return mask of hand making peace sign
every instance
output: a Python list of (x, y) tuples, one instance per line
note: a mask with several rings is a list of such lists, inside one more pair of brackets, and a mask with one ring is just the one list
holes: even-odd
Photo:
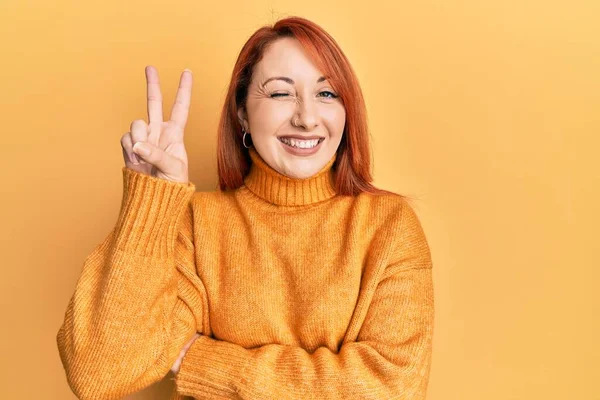
[[(149, 121), (148, 125), (143, 119), (134, 120), (131, 124), (130, 131), (121, 136), (121, 144), (126, 167), (145, 174), (176, 182), (188, 183), (188, 161), (184, 143), (184, 129), (187, 121), (190, 105), (192, 85), (192, 76), (191, 71), (185, 69), (181, 76), (178, 90), (169, 121), (163, 122), (162, 97), (158, 75), (154, 66), (147, 66), (145, 70), (147, 85), (148, 117)], [(144, 152), (146, 148), (148, 152)]]

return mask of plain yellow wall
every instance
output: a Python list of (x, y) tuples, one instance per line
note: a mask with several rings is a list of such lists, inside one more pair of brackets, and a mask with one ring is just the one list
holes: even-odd
[[(169, 115), (181, 71), (189, 67), (194, 73), (192, 108), (185, 139), (190, 159), (190, 177), (200, 190), (213, 190), (216, 182), (216, 125), (233, 64), (241, 47), (254, 30), (283, 16), (300, 15), (319, 23), (336, 38), (356, 70), (367, 101), (374, 151), (376, 185), (412, 196), (432, 249), (436, 298), (434, 353), (428, 400), (600, 399), (599, 260), (598, 236), (600, 193), (600, 23), (600, 1), (485, 0), (356, 2), (340, 1), (102, 1), (4, 1), (0, 2), (0, 73), (2, 206), (1, 233), (3, 272), (0, 290), (2, 309), (2, 381), (0, 398), (73, 399), (57, 351), (55, 337), (86, 256), (115, 224), (122, 194), (120, 138), (134, 119), (146, 118), (144, 66), (156, 65), (162, 82), (165, 115)], [(171, 382), (161, 382), (130, 399), (164, 398), (164, 391)]]

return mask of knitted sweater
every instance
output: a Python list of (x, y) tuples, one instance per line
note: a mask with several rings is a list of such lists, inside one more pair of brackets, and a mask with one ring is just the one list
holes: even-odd
[(404, 198), (396, 194), (344, 196), (336, 194), (333, 184), (335, 155), (320, 172), (306, 179), (289, 178), (273, 169), (251, 148), (252, 166), (243, 186), (233, 191), (196, 192), (194, 183), (183, 184), (152, 177), (123, 167), (123, 197), (117, 223), (105, 239), (87, 256), (56, 340), (70, 389), (81, 399), (119, 399), (164, 378), (184, 346), (196, 332), (202, 334), (187, 351), (175, 379), (173, 398), (220, 399), (425, 399), (431, 362), (434, 310), (431, 253), (417, 214)]

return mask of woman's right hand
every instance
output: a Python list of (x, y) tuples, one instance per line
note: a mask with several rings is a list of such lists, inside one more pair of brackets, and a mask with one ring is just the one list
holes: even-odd
[[(182, 73), (178, 90), (169, 121), (163, 122), (162, 107), (162, 98), (157, 70), (152, 66), (147, 66), (145, 70), (147, 85), (148, 113), (149, 124), (141, 119), (131, 122), (130, 131), (121, 136), (121, 144), (126, 167), (141, 173), (176, 182), (188, 183), (188, 159), (184, 144), (184, 130), (188, 117), (191, 97), (192, 81), (191, 71), (186, 70)], [(142, 149), (148, 149), (149, 153), (144, 153)]]

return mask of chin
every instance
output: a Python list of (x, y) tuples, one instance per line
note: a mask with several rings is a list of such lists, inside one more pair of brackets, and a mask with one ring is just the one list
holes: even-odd
[(321, 162), (314, 160), (305, 159), (303, 160), (293, 160), (290, 166), (293, 171), (285, 175), (298, 179), (303, 179), (308, 178), (314, 175), (319, 172), (322, 167)]

